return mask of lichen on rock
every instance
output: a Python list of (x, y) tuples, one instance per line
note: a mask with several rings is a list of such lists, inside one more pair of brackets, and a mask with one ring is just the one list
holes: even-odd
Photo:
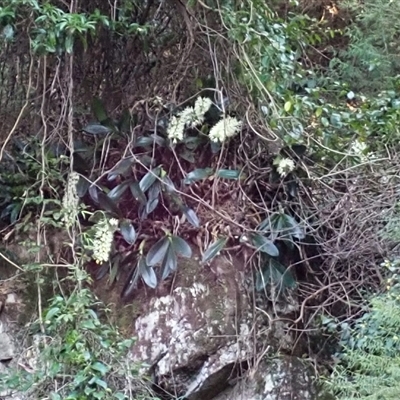
[[(147, 312), (135, 321), (135, 333), (137, 341), (132, 351), (132, 357), (134, 361), (147, 363), (155, 374), (158, 384), (188, 398), (194, 398), (195, 394), (204, 390), (210, 377), (217, 376), (218, 372), (250, 358), (253, 346), (249, 323), (245, 311), (248, 302), (247, 295), (238, 278), (239, 267), (226, 258), (220, 257), (218, 262), (230, 264), (233, 273), (226, 275), (225, 281), (215, 281), (198, 262), (192, 260), (192, 282), (188, 282), (187, 274), (184, 280), (185, 286), (180, 286), (178, 278), (176, 287), (172, 289), (171, 294), (152, 299)], [(169, 387), (173, 381), (175, 387)], [(173, 376), (173, 380), (168, 379)]]

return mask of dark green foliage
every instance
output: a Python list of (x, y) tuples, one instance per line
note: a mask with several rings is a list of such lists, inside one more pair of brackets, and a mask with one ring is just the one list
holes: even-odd
[(341, 79), (351, 84), (352, 90), (359, 91), (378, 92), (382, 90), (395, 89), (400, 71), (400, 62), (398, 38), (398, 34), (400, 27), (400, 5), (397, 1), (369, 0), (361, 2), (352, 0), (345, 3), (353, 17), (353, 23), (346, 27), (345, 34), (348, 39), (348, 45), (338, 51), (338, 56), (332, 60), (331, 67), (338, 72)]
[[(400, 301), (399, 282), (397, 272), (388, 280), (388, 287), (386, 292), (375, 296), (369, 301), (368, 308), (362, 317), (357, 319), (351, 333), (342, 339), (342, 349), (339, 356), (339, 362), (326, 386), (339, 400), (359, 399), (364, 400), (394, 400), (399, 398), (400, 394)], [(392, 265), (391, 270), (398, 270)]]
[[(103, 320), (102, 315), (107, 314), (99, 301), (93, 296), (89, 290), (81, 288), (72, 292), (69, 296), (55, 296), (44, 314), (44, 321), (45, 331), (42, 335), (38, 333), (38, 367), (35, 371), (28, 372), (24, 370), (18, 372), (11, 370), (0, 376), (0, 387), (2, 391), (5, 387), (23, 392), (32, 398), (41, 398), (48, 395), (53, 399), (85, 400), (94, 399), (128, 399), (132, 391), (140, 398), (146, 398), (144, 385), (137, 376), (136, 366), (132, 365), (127, 369), (120, 360), (126, 356), (133, 343), (133, 339), (126, 339), (111, 325)], [(36, 321), (31, 328), (38, 330), (40, 321)], [(60, 382), (55, 387), (53, 382)]]

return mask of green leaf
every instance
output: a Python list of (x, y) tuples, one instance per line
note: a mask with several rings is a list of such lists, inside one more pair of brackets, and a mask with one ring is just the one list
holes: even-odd
[(168, 193), (175, 193), (176, 191), (175, 185), (174, 184), (167, 174), (166, 176), (164, 176), (162, 180), (164, 184), (165, 191)]
[(141, 221), (144, 221), (147, 217), (148, 216), (146, 210), (146, 205), (144, 205), (140, 204), (138, 211), (138, 215)]
[(146, 213), (149, 214), (155, 210), (159, 202), (159, 195), (161, 191), (161, 188), (159, 182), (157, 182), (151, 186), (148, 192), (148, 201), (146, 205)]
[(145, 206), (147, 204), (147, 200), (145, 195), (141, 189), (139, 183), (137, 182), (132, 182), (134, 183), (130, 183), (129, 187), (132, 194), (135, 199), (136, 200), (141, 204)]
[(281, 292), (287, 290), (287, 289), (296, 287), (297, 284), (291, 271), (276, 260), (271, 258), (269, 258), (266, 263), (262, 270), (258, 272), (255, 286), (257, 291), (262, 291), (269, 285), (273, 285), (278, 286)]
[(105, 277), (109, 270), (109, 266), (110, 267), (108, 262), (101, 264), (97, 269), (95, 273), (95, 278), (96, 280), (100, 280)]
[(164, 258), (170, 245), (170, 243), (168, 237), (164, 237), (152, 246), (147, 254), (146, 258), (146, 262), (148, 266), (153, 266), (161, 262)]
[(192, 184), (193, 182), (202, 180), (208, 177), (213, 174), (213, 169), (209, 168), (206, 168), (202, 169), (196, 169), (188, 173), (188, 174), (184, 180), (184, 183), (188, 185)]
[(132, 268), (128, 276), (128, 278), (121, 293), (121, 298), (125, 299), (126, 298), (130, 296), (136, 288), (137, 287), (137, 283), (140, 276), (140, 263), (142, 259), (141, 257), (137, 263), (136, 263), (135, 267)]
[(170, 274), (172, 272), (176, 271), (177, 267), (177, 259), (176, 254), (173, 250), (171, 246), (170, 246), (163, 260), (161, 267), (163, 272), (162, 275), (162, 280), (166, 279)]
[(108, 197), (114, 201), (118, 201), (129, 187), (129, 182), (123, 182), (115, 187), (108, 193)]
[(82, 156), (76, 151), (73, 154), (73, 170), (83, 175), (85, 175), (90, 168), (88, 164)]
[[(96, 384), (104, 389), (107, 389), (108, 387), (107, 383), (101, 379), (97, 378), (96, 377), (95, 382)], [(103, 399), (104, 397), (103, 393), (101, 392), (99, 393), (98, 394), (98, 399)], [(93, 397), (96, 397), (96, 395), (97, 394), (93, 393)]]
[(184, 213), (189, 223), (195, 227), (198, 228), (200, 227), (200, 222), (198, 217), (196, 213), (191, 209), (185, 206), (183, 209), (183, 213)]
[(97, 120), (102, 123), (108, 119), (107, 113), (104, 106), (102, 102), (99, 98), (94, 98), (92, 104), (92, 111)]
[(140, 180), (139, 186), (143, 193), (147, 191), (150, 188), (160, 175), (161, 170), (160, 166), (155, 168), (147, 172), (144, 177)]
[(137, 139), (133, 147), (142, 147), (147, 148), (145, 147), (150, 147), (153, 145), (154, 139), (150, 137), (142, 136), (138, 138)]
[(131, 124), (131, 117), (130, 113), (128, 109), (124, 109), (121, 116), (120, 120), (118, 122), (118, 127), (121, 132), (129, 132)]
[(59, 307), (53, 307), (55, 308), (51, 308), (47, 313), (45, 317), (46, 322), (47, 321), (50, 321), (53, 317), (59, 313), (60, 309)]
[(332, 113), (330, 119), (330, 123), (335, 127), (340, 128), (342, 126), (341, 115), (337, 113)]
[(99, 202), (98, 195), (99, 193), (97, 187), (95, 185), (91, 185), (89, 188), (89, 194), (92, 199), (97, 203)]
[(305, 234), (303, 230), (292, 216), (285, 214), (282, 216), (284, 217), (284, 221), (285, 227), (288, 227), (290, 235), (300, 240), (305, 238)]
[(298, 183), (294, 180), (290, 180), (292, 181), (288, 181), (286, 185), (287, 192), (293, 197), (298, 197), (298, 188), (299, 190)]
[(135, 160), (133, 157), (129, 157), (122, 160), (116, 165), (108, 175), (107, 180), (111, 181), (115, 180), (118, 176), (123, 175), (128, 171), (130, 167), (134, 164)]
[(330, 125), (328, 119), (326, 117), (322, 117), (321, 120), (321, 122), (324, 127), (328, 127)]
[(146, 284), (148, 286), (153, 289), (156, 288), (157, 284), (157, 277), (153, 268), (153, 267), (147, 265), (144, 259), (142, 257), (139, 262), (139, 266), (140, 274), (143, 280)]
[(98, 201), (100, 206), (106, 211), (114, 215), (114, 216), (118, 216), (122, 215), (118, 207), (115, 202), (102, 192), (99, 192), (97, 195)]
[(194, 164), (196, 160), (195, 159), (194, 153), (186, 149), (183, 150), (183, 151), (179, 153), (179, 157), (180, 157), (185, 160), (193, 164)]
[[(204, 141), (204, 139), (202, 137), (198, 136), (186, 136), (183, 141), (185, 144), (185, 146), (187, 149), (192, 151), (197, 149), (201, 143), (202, 144)], [(190, 151), (189, 154), (192, 154)]]
[(94, 362), (91, 366), (92, 369), (101, 373), (101, 375), (105, 375), (109, 370), (109, 367), (102, 363), (97, 361), (98, 362)]
[(175, 253), (179, 254), (184, 257), (189, 258), (192, 256), (192, 250), (188, 243), (183, 239), (177, 236), (173, 235), (170, 239), (172, 248), (173, 249)]
[(113, 396), (115, 399), (120, 400), (127, 400), (127, 396), (124, 394), (120, 392), (116, 392), (118, 393), (114, 393)]
[(284, 105), (284, 110), (288, 113), (289, 113), (292, 107), (292, 102), (290, 101), (286, 101)]
[(85, 177), (81, 176), (80, 176), (77, 184), (76, 187), (78, 197), (84, 197), (87, 192), (91, 184)]
[(126, 242), (131, 245), (135, 242), (137, 237), (136, 232), (133, 225), (132, 224), (129, 220), (123, 220), (120, 224), (120, 230), (123, 237)]
[(275, 229), (277, 221), (279, 217), (279, 215), (277, 212), (270, 217), (268, 217), (258, 225), (257, 230), (262, 232), (269, 233), (273, 233), (274, 228)]
[(273, 257), (275, 257), (279, 256), (279, 251), (272, 241), (263, 236), (253, 233), (248, 234), (250, 242), (257, 250), (265, 253)]
[(217, 154), (221, 149), (221, 144), (217, 142), (212, 141), (210, 144), (211, 150), (213, 154)]
[(111, 131), (112, 130), (108, 127), (104, 126), (100, 124), (94, 123), (92, 123), (87, 125), (82, 129), (85, 133), (90, 134), (96, 136), (105, 135), (109, 134)]
[(155, 134), (151, 134), (150, 136), (153, 140), (154, 144), (155, 143), (161, 147), (165, 147), (167, 143), (165, 139), (160, 136)]
[(109, 283), (111, 285), (116, 281), (120, 267), (120, 264), (121, 256), (119, 255), (113, 260), (112, 265), (110, 272)]
[(238, 170), (221, 169), (217, 171), (217, 176), (224, 179), (228, 179), (235, 180), (239, 179), (240, 175), (240, 171)]
[(216, 256), (220, 253), (225, 246), (228, 240), (228, 237), (224, 237), (218, 239), (210, 245), (204, 253), (202, 260), (202, 263), (206, 263), (210, 261)]

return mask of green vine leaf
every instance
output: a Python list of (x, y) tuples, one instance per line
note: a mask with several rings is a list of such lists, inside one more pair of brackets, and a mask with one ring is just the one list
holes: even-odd
[(60, 308), (58, 307), (53, 307), (47, 312), (45, 317), (45, 321), (49, 321), (60, 312)]
[[(91, 363), (91, 368), (96, 371), (100, 372), (100, 374), (104, 376), (105, 374), (109, 372), (109, 367), (102, 363), (97, 361), (92, 364)], [(107, 388), (107, 385), (106, 386)]]

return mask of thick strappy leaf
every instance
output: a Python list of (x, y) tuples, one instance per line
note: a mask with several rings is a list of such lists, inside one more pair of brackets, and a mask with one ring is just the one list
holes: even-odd
[(202, 260), (202, 263), (206, 263), (210, 261), (216, 256), (220, 253), (225, 246), (228, 240), (227, 236), (226, 237), (220, 238), (211, 244), (204, 253)]

